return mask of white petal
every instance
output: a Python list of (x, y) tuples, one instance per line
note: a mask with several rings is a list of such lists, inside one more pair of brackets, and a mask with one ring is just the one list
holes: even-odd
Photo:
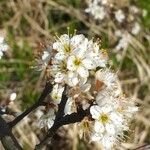
[(101, 112), (101, 108), (99, 106), (95, 105), (93, 106), (91, 106), (90, 111), (91, 114), (93, 119), (97, 119), (98, 120)]
[(90, 90), (91, 86), (91, 84), (90, 84), (86, 83), (88, 84), (84, 84), (81, 86), (81, 90), (84, 92), (88, 92)]
[(105, 129), (103, 125), (103, 124), (98, 121), (95, 121), (94, 127), (94, 131), (99, 133), (103, 133)]
[(53, 49), (58, 50), (56, 51), (62, 52), (63, 51), (63, 47), (62, 43), (58, 42), (54, 42), (56, 43), (53, 43)]
[(65, 54), (63, 52), (59, 52), (55, 55), (55, 59), (59, 60), (63, 60), (65, 58)]
[(108, 134), (113, 135), (117, 132), (115, 129), (115, 125), (107, 123), (105, 126), (106, 130), (108, 133)]
[(77, 70), (77, 71), (81, 77), (85, 78), (89, 76), (89, 71), (84, 67), (80, 66)]
[(49, 52), (45, 51), (44, 50), (44, 54), (42, 56), (42, 60), (45, 61), (49, 56), (50, 55)]
[(0, 35), (0, 44), (4, 42), (4, 37), (1, 37)]
[(75, 71), (76, 67), (74, 64), (75, 58), (76, 60), (75, 56), (70, 56), (68, 59), (67, 63), (67, 67), (68, 69), (73, 71), (74, 69)]
[(68, 85), (72, 87), (77, 85), (79, 81), (77, 77), (72, 77), (74, 78), (69, 78), (68, 81)]
[(113, 107), (111, 105), (107, 104), (105, 104), (101, 109), (102, 112), (107, 113), (111, 112), (113, 109)]
[(55, 80), (54, 81), (58, 83), (64, 82), (63, 81), (65, 77), (65, 75), (59, 72), (55, 75)]
[(70, 40), (70, 39), (69, 35), (65, 34), (64, 34), (60, 36), (60, 40), (62, 43), (63, 44), (69, 44)]
[(91, 141), (101, 141), (102, 137), (103, 136), (99, 134), (95, 132), (96, 133), (93, 133), (91, 137)]
[(71, 38), (71, 43), (70, 41), (71, 45), (75, 45), (76, 46), (80, 44), (81, 44), (81, 43), (85, 38), (86, 37), (82, 34), (78, 35), (76, 35)]
[(105, 135), (105, 137), (101, 140), (102, 144), (103, 145), (105, 150), (112, 150), (112, 147), (115, 142), (115, 138), (113, 136)]
[(84, 59), (82, 62), (84, 66), (88, 69), (95, 69), (96, 67), (96, 66), (95, 62), (90, 59)]
[(68, 115), (72, 113), (72, 109), (73, 99), (72, 98), (68, 98), (67, 103), (66, 103), (64, 111), (65, 115)]
[[(116, 126), (122, 126), (123, 120), (123, 116), (118, 114), (114, 112), (113, 111), (110, 115), (110, 119), (112, 120), (115, 125), (116, 123)], [(121, 116), (122, 116), (122, 117), (121, 118)]]
[(69, 72), (68, 75), (68, 82), (67, 80), (68, 85), (72, 87), (72, 86), (76, 86), (77, 85), (79, 81), (77, 77), (77, 74), (73, 72)]

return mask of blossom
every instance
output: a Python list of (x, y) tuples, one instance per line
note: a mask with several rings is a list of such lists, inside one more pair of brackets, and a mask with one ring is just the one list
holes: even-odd
[(122, 10), (120, 9), (115, 12), (115, 16), (116, 20), (120, 23), (124, 21), (123, 20), (125, 19), (125, 16)]
[(117, 51), (123, 49), (127, 49), (128, 46), (131, 41), (131, 37), (129, 33), (126, 33), (122, 35), (120, 40), (119, 41), (118, 46), (117, 44), (116, 49)]
[(53, 89), (51, 93), (51, 96), (54, 104), (59, 104), (61, 100), (64, 89), (64, 87), (62, 87), (57, 84), (53, 86)]
[(3, 51), (4, 52), (8, 49), (8, 45), (6, 43), (4, 39), (4, 37), (0, 37), (0, 60), (3, 55)]
[[(83, 34), (70, 36), (66, 34), (59, 36), (53, 44), (53, 48), (50, 54), (45, 51), (42, 58), (45, 61), (47, 66), (50, 70), (50, 74), (49, 78), (52, 80), (53, 88), (50, 94), (51, 98), (51, 104), (59, 109), (58, 105), (60, 104), (64, 90), (64, 86), (67, 86), (65, 93), (68, 98), (66, 103), (64, 107), (64, 115), (69, 115), (75, 112), (79, 113), (78, 112), (78, 108), (80, 108), (84, 111), (90, 112), (82, 121), (79, 126), (80, 130), (79, 134), (84, 137), (89, 138), (93, 141), (97, 141), (101, 143), (104, 149), (110, 150), (118, 141), (122, 136), (124, 131), (128, 130), (129, 128), (127, 124), (128, 122), (139, 109), (135, 106), (135, 101), (131, 99), (124, 97), (121, 92), (120, 87), (118, 83), (118, 78), (116, 73), (112, 72), (110, 68), (107, 67), (108, 63), (108, 55), (106, 50), (100, 48), (98, 40), (96, 42), (92, 39), (93, 40), (88, 40)], [(55, 117), (55, 112), (51, 107), (47, 114), (46, 114), (41, 117), (40, 126), (48, 126), (49, 129), (53, 125)], [(127, 41), (126, 36), (130, 36), (129, 32), (124, 34), (125, 35), (120, 34), (122, 31), (118, 35), (119, 37), (124, 38), (119, 44), (117, 49), (126, 48), (129, 41)], [(47, 63), (47, 57), (48, 58), (50, 63)], [(126, 39), (126, 43), (122, 43), (125, 41)]]
[(112, 135), (114, 135), (118, 130), (118, 128), (122, 128), (122, 124), (123, 120), (122, 115), (117, 112), (114, 108), (114, 107), (111, 106), (107, 104), (104, 104), (106, 105), (99, 107), (101, 106), (96, 105), (91, 107), (90, 110), (90, 112), (92, 116), (92, 118), (96, 120), (95, 123), (94, 128), (95, 132), (102, 133), (107, 132)]
[(91, 13), (94, 17), (95, 19), (102, 20), (105, 18), (106, 14), (105, 8), (102, 6), (104, 5), (108, 2), (105, 1), (101, 1), (103, 2), (101, 4), (103, 5), (98, 5), (98, 1), (94, 0), (94, 1), (90, 3), (88, 8), (84, 10), (86, 11), (84, 12)]
[(139, 23), (136, 22), (133, 27), (131, 32), (133, 35), (137, 35), (140, 31), (141, 28), (140, 27)]
[[(139, 107), (135, 106), (135, 101), (132, 99), (126, 98), (122, 95), (118, 96), (116, 96), (111, 92), (103, 90), (104, 91), (99, 91), (96, 98), (96, 102), (95, 105), (91, 106), (90, 111), (92, 117), (95, 121), (93, 129), (93, 131), (91, 134), (91, 140), (94, 141), (100, 142), (103, 146), (105, 150), (106, 149), (110, 150), (112, 147), (112, 146), (116, 144), (123, 135), (123, 131), (127, 131), (129, 128), (127, 125), (128, 122), (138, 110), (138, 108)], [(108, 146), (109, 144), (109, 148)]]
[(87, 53), (80, 54), (82, 53), (78, 53), (74, 55), (69, 57), (68, 60), (67, 64), (67, 68), (71, 71), (75, 71), (83, 78), (87, 78), (89, 75), (89, 71), (87, 70), (92, 69), (96, 68), (95, 67), (95, 64), (93, 62), (90, 58), (91, 57), (86, 54)]
[(124, 126), (123, 125), (123, 115), (119, 114), (113, 107), (107, 104), (106, 104), (102, 106), (101, 107), (97, 105), (93, 106), (90, 108), (90, 112), (92, 116), (93, 119), (95, 119), (94, 128), (94, 130), (91, 135), (91, 141), (96, 141), (101, 143), (104, 148), (104, 149), (108, 149), (110, 150), (116, 142), (117, 141), (117, 137), (121, 132), (122, 131)]
[(107, 134), (100, 136), (100, 134), (99, 134), (95, 132), (95, 134), (94, 132), (91, 136), (91, 141), (100, 142), (101, 142), (101, 144), (103, 148), (103, 149), (107, 150), (111, 150), (114, 145), (114, 143), (117, 143), (117, 141), (116, 137), (115, 137), (111, 135)]
[(42, 59), (46, 65), (48, 62), (50, 57), (50, 53), (48, 51), (44, 51), (42, 57)]
[(55, 83), (65, 83), (72, 87), (72, 86), (76, 86), (79, 82), (84, 81), (82, 80), (86, 81), (90, 74), (90, 70), (94, 70), (98, 67), (106, 67), (107, 62), (107, 58), (108, 58), (104, 50), (100, 50), (98, 43), (93, 41), (94, 40), (88, 40), (85, 36), (81, 34), (72, 36), (72, 37), (66, 34), (59, 36), (55, 43), (54, 41), (53, 47), (54, 51), (56, 51), (54, 56), (51, 61), (52, 65), (50, 66), (51, 68), (51, 74), (54, 78)]
[(54, 109), (51, 109), (47, 112), (49, 113), (47, 113), (40, 118), (38, 124), (40, 128), (42, 128), (46, 126), (47, 127), (49, 128), (47, 129), (51, 128), (54, 123), (55, 118), (55, 114)]
[(76, 49), (76, 48), (81, 46), (84, 40), (87, 40), (84, 36), (80, 34), (81, 35), (76, 35), (72, 37), (68, 36), (70, 35), (64, 34), (59, 37), (58, 38), (54, 44), (53, 42), (53, 49), (54, 49), (58, 52), (55, 56), (56, 59), (61, 60), (68, 56), (72, 53), (72, 51)]
[(103, 83), (106, 87), (106, 88), (114, 90), (115, 85), (116, 87), (117, 81), (117, 76), (114, 72), (113, 74), (109, 69), (103, 69), (105, 70), (102, 69), (100, 70), (98, 70), (95, 74), (96, 81), (97, 80), (101, 82), (102, 82), (102, 85)]

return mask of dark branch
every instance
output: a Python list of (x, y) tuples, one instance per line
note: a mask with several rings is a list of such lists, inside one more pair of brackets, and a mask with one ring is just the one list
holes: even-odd
[(56, 122), (61, 118), (64, 116), (64, 111), (66, 103), (68, 98), (66, 94), (66, 87), (65, 85), (65, 89), (62, 96), (62, 99), (59, 105), (58, 104), (58, 109), (54, 123), (55, 122)]
[(40, 97), (37, 102), (30, 107), (24, 112), (13, 120), (13, 121), (8, 123), (10, 127), (11, 128), (17, 124), (19, 122), (26, 116), (31, 112), (37, 108), (38, 107), (44, 104), (43, 103), (43, 102), (47, 95), (51, 92), (52, 88), (52, 85), (48, 82), (47, 82), (45, 87)]
[(61, 126), (74, 123), (79, 122), (81, 122), (84, 118), (84, 117), (89, 115), (90, 113), (90, 107), (86, 110), (80, 109), (77, 113), (73, 113), (69, 115), (67, 115), (58, 119), (57, 121), (56, 119), (53, 125), (49, 130), (48, 133), (42, 141), (37, 145), (36, 144), (35, 150), (41, 150), (45, 144), (46, 144), (51, 141), (52, 137), (54, 136), (56, 132)]
[(0, 139), (2, 143), (4, 148), (6, 149), (4, 150), (22, 150), (22, 147), (21, 147), (16, 139), (13, 134), (10, 128), (5, 120), (0, 116)]

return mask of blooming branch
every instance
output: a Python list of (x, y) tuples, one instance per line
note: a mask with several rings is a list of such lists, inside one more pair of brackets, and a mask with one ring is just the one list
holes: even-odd
[[(117, 75), (108, 68), (108, 56), (107, 51), (101, 48), (99, 40), (95, 41), (93, 39), (89, 40), (83, 35), (70, 35), (64, 34), (56, 39), (51, 48), (47, 48), (41, 56), (40, 63), (41, 68), (46, 70), (47, 83), (38, 101), (36, 102), (24, 112), (12, 121), (7, 123), (1, 116), (0, 120), (1, 124), (0, 129), (0, 135), (2, 139), (8, 135), (12, 140), (18, 150), (22, 149), (11, 132), (12, 128), (31, 112), (40, 106), (45, 106), (45, 113), (39, 120), (39, 124), (41, 128), (46, 128), (48, 133), (34, 149), (42, 149), (53, 137), (61, 126), (69, 124), (77, 123), (79, 127), (79, 133), (81, 137), (85, 135), (89, 141), (100, 142), (104, 150), (111, 150), (123, 136), (123, 131), (129, 130), (128, 123), (138, 110), (138, 109), (135, 105), (134, 99), (125, 97), (122, 93), (119, 86)], [(43, 63), (41, 67), (41, 62)], [(47, 100), (45, 101), (46, 96)]]

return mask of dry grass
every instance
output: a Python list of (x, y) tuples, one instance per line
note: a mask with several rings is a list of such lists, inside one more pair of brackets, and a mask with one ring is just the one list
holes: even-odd
[[(112, 32), (109, 30), (111, 27), (116, 28), (115, 24), (110, 20), (108, 29), (103, 26), (97, 26), (95, 22), (91, 19), (88, 19), (83, 10), (86, 6), (85, 0), (82, 4), (79, 0), (74, 2), (74, 6), (67, 1), (55, 0), (4, 0), (0, 2), (0, 21), (1, 19), (0, 28), (1, 32), (8, 32), (6, 38), (12, 49), (6, 54), (6, 58), (0, 61), (1, 68), (0, 69), (0, 98), (4, 98), (4, 101), (8, 95), (9, 91), (16, 91), (18, 94), (18, 99), (13, 106), (13, 108), (16, 112), (20, 112), (22, 101), (28, 98), (31, 100), (23, 103), (24, 108), (31, 104), (38, 95), (43, 81), (43, 75), (32, 73), (35, 71), (30, 68), (35, 65), (33, 54), (37, 47), (39, 42), (51, 43), (54, 39), (54, 32), (63, 33), (69, 25), (71, 32), (76, 28), (80, 32), (85, 34), (90, 37), (95, 35), (101, 38), (104, 43), (108, 43), (107, 49), (112, 49), (112, 44), (116, 39)], [(113, 61), (114, 69), (117, 70), (120, 78), (120, 82), (126, 94), (135, 97), (140, 108), (140, 110), (131, 124), (132, 129), (129, 134), (129, 139), (118, 149), (131, 149), (145, 144), (146, 143), (150, 144), (150, 71), (150, 49), (148, 49), (150, 42), (143, 39), (149, 34), (149, 31), (143, 27), (142, 32), (138, 37), (132, 37), (129, 48), (120, 53), (115, 54), (110, 50), (110, 56), (112, 53), (112, 60), (116, 59), (117, 54), (122, 59), (118, 62)], [(34, 145), (38, 142), (38, 138), (40, 134), (39, 130), (35, 124), (30, 120), (35, 117), (31, 114), (28, 119), (26, 119), (15, 128), (14, 132), (26, 149), (33, 149)], [(78, 140), (75, 127), (72, 127), (72, 129), (65, 132), (65, 128), (61, 133), (65, 133), (60, 135), (59, 140), (62, 144), (58, 144), (58, 147), (64, 145), (65, 147), (60, 149), (72, 149), (66, 146), (65, 142), (61, 140), (66, 133), (67, 132), (68, 134), (64, 141), (72, 143), (73, 150), (79, 149), (91, 149), (92, 146), (84, 143), (84, 141)], [(18, 71), (19, 73), (17, 81), (14, 76)], [(4, 77), (6, 73), (10, 74), (8, 78)], [(32, 93), (24, 89), (29, 89), (35, 93)], [(21, 64), (21, 70), (16, 69)], [(106, 34), (108, 37), (107, 41), (105, 38)], [(24, 49), (26, 53), (23, 57)], [(26, 74), (24, 75), (20, 77), (20, 74)], [(27, 69), (28, 73), (25, 73)], [(27, 43), (27, 47), (25, 43)], [(53, 145), (53, 149), (55, 149)]]

